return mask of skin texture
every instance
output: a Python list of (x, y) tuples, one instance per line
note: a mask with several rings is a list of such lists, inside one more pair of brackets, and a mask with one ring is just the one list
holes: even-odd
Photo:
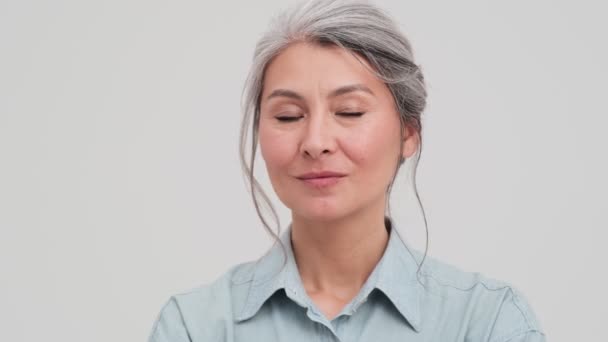
[[(356, 295), (383, 254), (388, 240), (388, 234), (384, 226), (386, 191), (397, 163), (399, 154), (399, 144), (403, 145), (403, 156), (407, 158), (414, 154), (420, 139), (412, 128), (405, 127), (404, 140), (400, 140), (400, 123), (392, 95), (388, 87), (363, 66), (357, 58), (338, 48), (300, 42), (292, 45), (276, 56), (266, 69), (260, 110), (259, 133), (260, 148), (272, 186), (278, 197), (292, 211), (292, 244), (300, 275), (308, 295), (330, 321)], [(334, 185), (329, 187), (312, 187), (296, 177), (304, 173), (326, 170), (347, 174)], [(329, 96), (334, 89), (353, 84), (365, 85), (372, 93), (358, 90), (335, 96)], [(302, 97), (282, 96), (267, 97), (278, 89), (290, 90)], [(362, 116), (344, 116), (344, 112), (364, 112)], [(281, 121), (276, 117), (293, 117), (291, 121)], [(363, 63), (370, 65), (361, 57)]]

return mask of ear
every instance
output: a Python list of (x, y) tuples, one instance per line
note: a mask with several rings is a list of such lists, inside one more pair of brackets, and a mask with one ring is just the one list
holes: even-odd
[(402, 157), (407, 159), (411, 157), (416, 151), (420, 142), (420, 137), (416, 129), (410, 125), (405, 125), (403, 132), (403, 139), (402, 144), (403, 146)]

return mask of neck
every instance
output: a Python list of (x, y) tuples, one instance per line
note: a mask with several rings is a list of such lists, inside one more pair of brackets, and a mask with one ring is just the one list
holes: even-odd
[(384, 206), (379, 204), (378, 208), (367, 210), (362, 210), (355, 214), (332, 221), (313, 221), (292, 215), (292, 244), (297, 265), (305, 289), (310, 293), (324, 292), (343, 298), (351, 297), (359, 291), (381, 258), (388, 242), (389, 235), (384, 223)]

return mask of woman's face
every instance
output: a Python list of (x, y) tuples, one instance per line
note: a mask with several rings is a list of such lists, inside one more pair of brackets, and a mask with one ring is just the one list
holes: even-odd
[[(360, 64), (356, 58), (336, 47), (323, 47), (307, 43), (296, 43), (282, 52), (270, 63), (265, 72), (259, 120), (259, 143), (271, 183), (280, 200), (290, 209), (295, 216), (309, 220), (328, 221), (339, 219), (370, 208), (380, 208), (384, 214), (385, 194), (399, 158), (399, 144), (403, 144), (403, 156), (408, 157), (414, 153), (417, 146), (417, 140), (410, 128), (405, 130), (406, 140), (400, 141), (400, 122), (391, 93), (386, 85)], [(341, 177), (302, 179), (309, 173), (317, 173), (326, 171), (340, 173)], [(364, 113), (359, 115), (346, 113)]]

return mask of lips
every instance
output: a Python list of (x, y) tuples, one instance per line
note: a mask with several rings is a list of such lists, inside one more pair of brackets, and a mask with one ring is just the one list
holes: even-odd
[(337, 184), (346, 174), (338, 172), (330, 171), (322, 171), (318, 172), (311, 172), (303, 174), (297, 177), (299, 179), (303, 181), (307, 185), (317, 189), (323, 189), (328, 188)]
[(346, 175), (343, 173), (332, 171), (321, 171), (319, 172), (312, 172), (306, 173), (298, 176), (296, 177), (303, 180), (321, 178), (338, 177), (342, 177)]

